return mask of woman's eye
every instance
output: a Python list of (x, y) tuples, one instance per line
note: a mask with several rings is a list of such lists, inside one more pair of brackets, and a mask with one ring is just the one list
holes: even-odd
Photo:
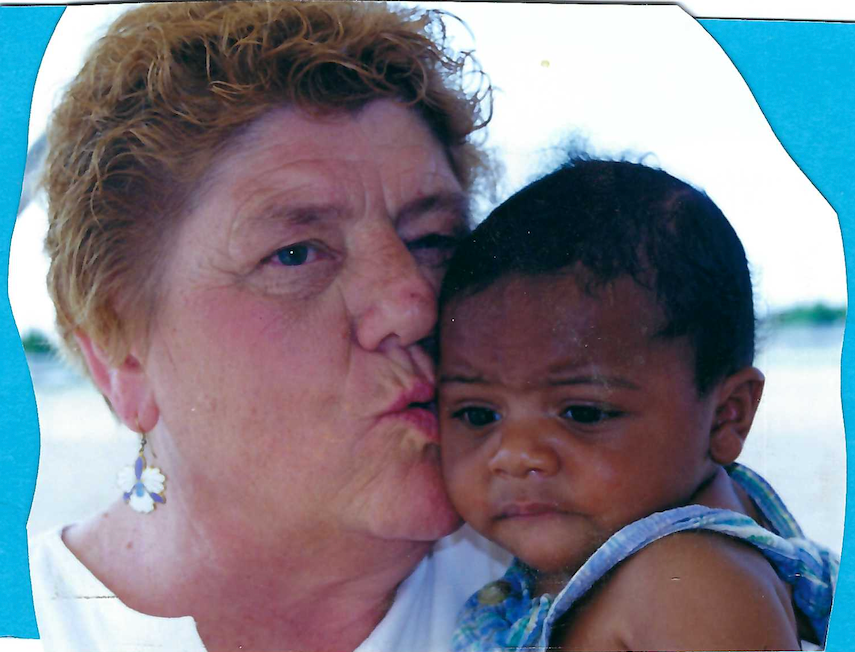
[(306, 243), (298, 243), (281, 248), (274, 253), (272, 258), (284, 266), (299, 266), (312, 261), (317, 255), (317, 251), (315, 247)]
[(472, 427), (477, 428), (485, 427), (498, 421), (502, 418), (497, 412), (489, 408), (477, 407), (469, 407), (458, 410), (452, 414), (453, 418), (459, 420)]
[(453, 254), (459, 243), (460, 238), (455, 235), (436, 233), (431, 233), (412, 241), (407, 242), (407, 248), (419, 262), (431, 265), (441, 265), (446, 263)]
[(563, 413), (563, 417), (581, 424), (595, 424), (610, 418), (614, 418), (620, 414), (618, 411), (610, 410), (606, 410), (598, 407), (586, 405), (569, 406)]

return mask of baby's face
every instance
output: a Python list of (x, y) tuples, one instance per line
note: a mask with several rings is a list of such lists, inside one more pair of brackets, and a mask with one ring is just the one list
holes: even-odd
[(442, 461), (448, 492), (459, 513), (478, 531), (544, 573), (572, 573), (613, 533), (636, 519), (686, 502), (715, 467), (707, 452), (715, 408), (713, 397), (699, 398), (695, 387), (692, 348), (684, 339), (667, 340), (653, 336), (663, 327), (663, 315), (650, 294), (627, 276), (589, 296), (581, 291), (572, 275), (541, 277), (510, 276), (477, 295), (453, 301), (441, 316), (440, 411)]

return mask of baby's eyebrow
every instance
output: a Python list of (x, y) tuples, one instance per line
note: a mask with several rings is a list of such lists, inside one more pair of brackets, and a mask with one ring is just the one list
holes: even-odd
[(551, 386), (586, 385), (594, 385), (606, 387), (614, 386), (632, 390), (641, 390), (640, 386), (627, 379), (617, 376), (595, 375), (578, 375), (580, 376), (558, 377), (552, 377), (547, 379), (547, 384)]

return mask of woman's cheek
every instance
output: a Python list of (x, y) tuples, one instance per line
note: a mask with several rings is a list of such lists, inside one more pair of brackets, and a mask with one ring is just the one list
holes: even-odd
[(333, 283), (338, 275), (340, 266), (337, 260), (330, 258), (326, 258), (304, 266), (294, 267), (288, 267), (271, 263), (266, 264), (254, 271), (250, 276), (249, 285), (256, 293), (269, 298), (290, 300), (297, 302), (307, 302), (320, 297)]

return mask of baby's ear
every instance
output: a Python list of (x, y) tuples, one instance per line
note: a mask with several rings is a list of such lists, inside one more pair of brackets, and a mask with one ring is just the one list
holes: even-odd
[(734, 462), (741, 452), (746, 438), (751, 427), (761, 398), (765, 381), (764, 374), (754, 367), (746, 367), (724, 379), (713, 392), (718, 395), (716, 410), (710, 433), (710, 456), (717, 464), (728, 465)]

